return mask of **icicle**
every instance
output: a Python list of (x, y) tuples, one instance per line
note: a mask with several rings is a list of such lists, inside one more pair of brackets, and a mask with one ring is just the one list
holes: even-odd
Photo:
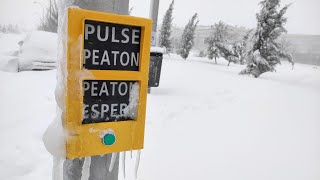
[(90, 157), (85, 157), (84, 164), (82, 169), (82, 173), (81, 180), (88, 180), (90, 175), (90, 171), (91, 157), (89, 156)]
[(111, 162), (110, 161), (109, 171), (110, 173), (113, 169), (114, 165), (116, 161), (117, 155), (117, 153), (112, 153)]
[(136, 158), (135, 171), (135, 179), (137, 179), (137, 175), (140, 161), (141, 150), (139, 150), (138, 149)]
[(125, 164), (126, 158), (126, 152), (121, 152), (122, 156), (122, 166), (124, 178), (126, 178), (126, 173), (125, 168), (126, 168)]
[(52, 171), (53, 178), (51, 179), (56, 180), (62, 180), (63, 178), (63, 165), (64, 159), (62, 159), (58, 157), (53, 157), (53, 173)]
[(131, 149), (130, 154), (131, 160), (133, 156), (133, 151)]

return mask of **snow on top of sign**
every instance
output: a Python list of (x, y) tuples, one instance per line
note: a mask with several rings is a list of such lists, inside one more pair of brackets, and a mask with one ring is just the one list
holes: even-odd
[(73, 6), (68, 6), (69, 9), (80, 9), (80, 7), (78, 6), (71, 5)]
[(160, 47), (156, 47), (152, 46), (150, 49), (150, 52), (155, 53), (165, 53), (165, 48)]

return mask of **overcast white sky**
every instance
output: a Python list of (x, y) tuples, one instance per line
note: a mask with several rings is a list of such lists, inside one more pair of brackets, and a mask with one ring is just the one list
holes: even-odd
[[(173, 14), (174, 18), (173, 23), (178, 26), (184, 27), (190, 17), (196, 12), (199, 14), (200, 25), (211, 25), (220, 20), (232, 25), (244, 26), (250, 28), (254, 28), (256, 25), (255, 13), (259, 10), (258, 4), (261, 0), (175, 0), (174, 12)], [(293, 3), (287, 12), (288, 22), (286, 26), (289, 34), (316, 34), (320, 35), (320, 0), (282, 0), (282, 4)], [(24, 27), (34, 27), (39, 21), (44, 4), (46, 4), (46, 0), (0, 0), (0, 24), (19, 24)], [(144, 17), (149, 17), (150, 0), (130, 0), (130, 4), (133, 8), (132, 15)], [(159, 15), (158, 24), (161, 24), (163, 16), (171, 1), (172, 0), (160, 0)]]

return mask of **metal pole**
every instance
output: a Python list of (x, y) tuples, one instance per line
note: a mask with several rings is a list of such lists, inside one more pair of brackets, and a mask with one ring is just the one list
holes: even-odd
[(50, 1), (50, 8), (49, 12), (50, 14), (49, 15), (51, 20), (52, 16), (51, 17), (52, 9), (52, 5), (51, 0)]
[[(158, 14), (159, 4), (159, 0), (151, 0), (150, 5), (150, 11), (149, 16), (151, 20), (152, 18), (152, 29), (151, 42), (151, 46), (156, 46), (157, 42), (157, 26)], [(148, 92), (150, 95), (151, 91), (151, 87), (148, 87)], [(149, 71), (151, 71), (150, 68)], [(150, 64), (152, 63), (151, 61)]]
[[(114, 166), (110, 173), (109, 168), (111, 161), (112, 154), (93, 156), (91, 158), (90, 170), (89, 171), (90, 174), (88, 180), (118, 180), (119, 158), (119, 153), (117, 153), (117, 157)], [(80, 8), (85, 9), (103, 12), (128, 15), (129, 9), (129, 0), (73, 0), (69, 0), (73, 3), (64, 3), (70, 5), (79, 6)], [(85, 158), (78, 158), (80, 159), (65, 160), (63, 164), (63, 180), (81, 180), (82, 175), (82, 171)]]
[(159, 0), (151, 0), (150, 7), (150, 11), (149, 15), (150, 19), (152, 19), (153, 23), (152, 21), (152, 41), (154, 41), (150, 44), (153, 46), (156, 46), (157, 28), (158, 14), (159, 4)]

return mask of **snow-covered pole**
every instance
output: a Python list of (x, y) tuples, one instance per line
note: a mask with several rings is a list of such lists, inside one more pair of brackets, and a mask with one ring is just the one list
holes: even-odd
[[(112, 154), (102, 155), (89, 157), (70, 160), (65, 160), (63, 163), (62, 172), (53, 172), (53, 179), (56, 180), (60, 179), (67, 180), (97, 180), (101, 179), (110, 180), (118, 180), (119, 158), (119, 153), (114, 153)], [(59, 37), (65, 36), (65, 31), (62, 29), (65, 29), (63, 21), (68, 6), (78, 6), (79, 8), (97, 11), (111, 13), (128, 15), (129, 7), (129, 0), (70, 0), (60, 0), (58, 4), (59, 4)], [(58, 51), (64, 51), (62, 45)], [(56, 165), (53, 171), (58, 171)], [(64, 41), (64, 38), (59, 38), (61, 42)], [(62, 67), (59, 71), (64, 71)], [(59, 72), (64, 74), (67, 72)], [(63, 111), (64, 107), (60, 107)], [(60, 83), (64, 83), (62, 80)], [(90, 165), (87, 163), (90, 162)]]

